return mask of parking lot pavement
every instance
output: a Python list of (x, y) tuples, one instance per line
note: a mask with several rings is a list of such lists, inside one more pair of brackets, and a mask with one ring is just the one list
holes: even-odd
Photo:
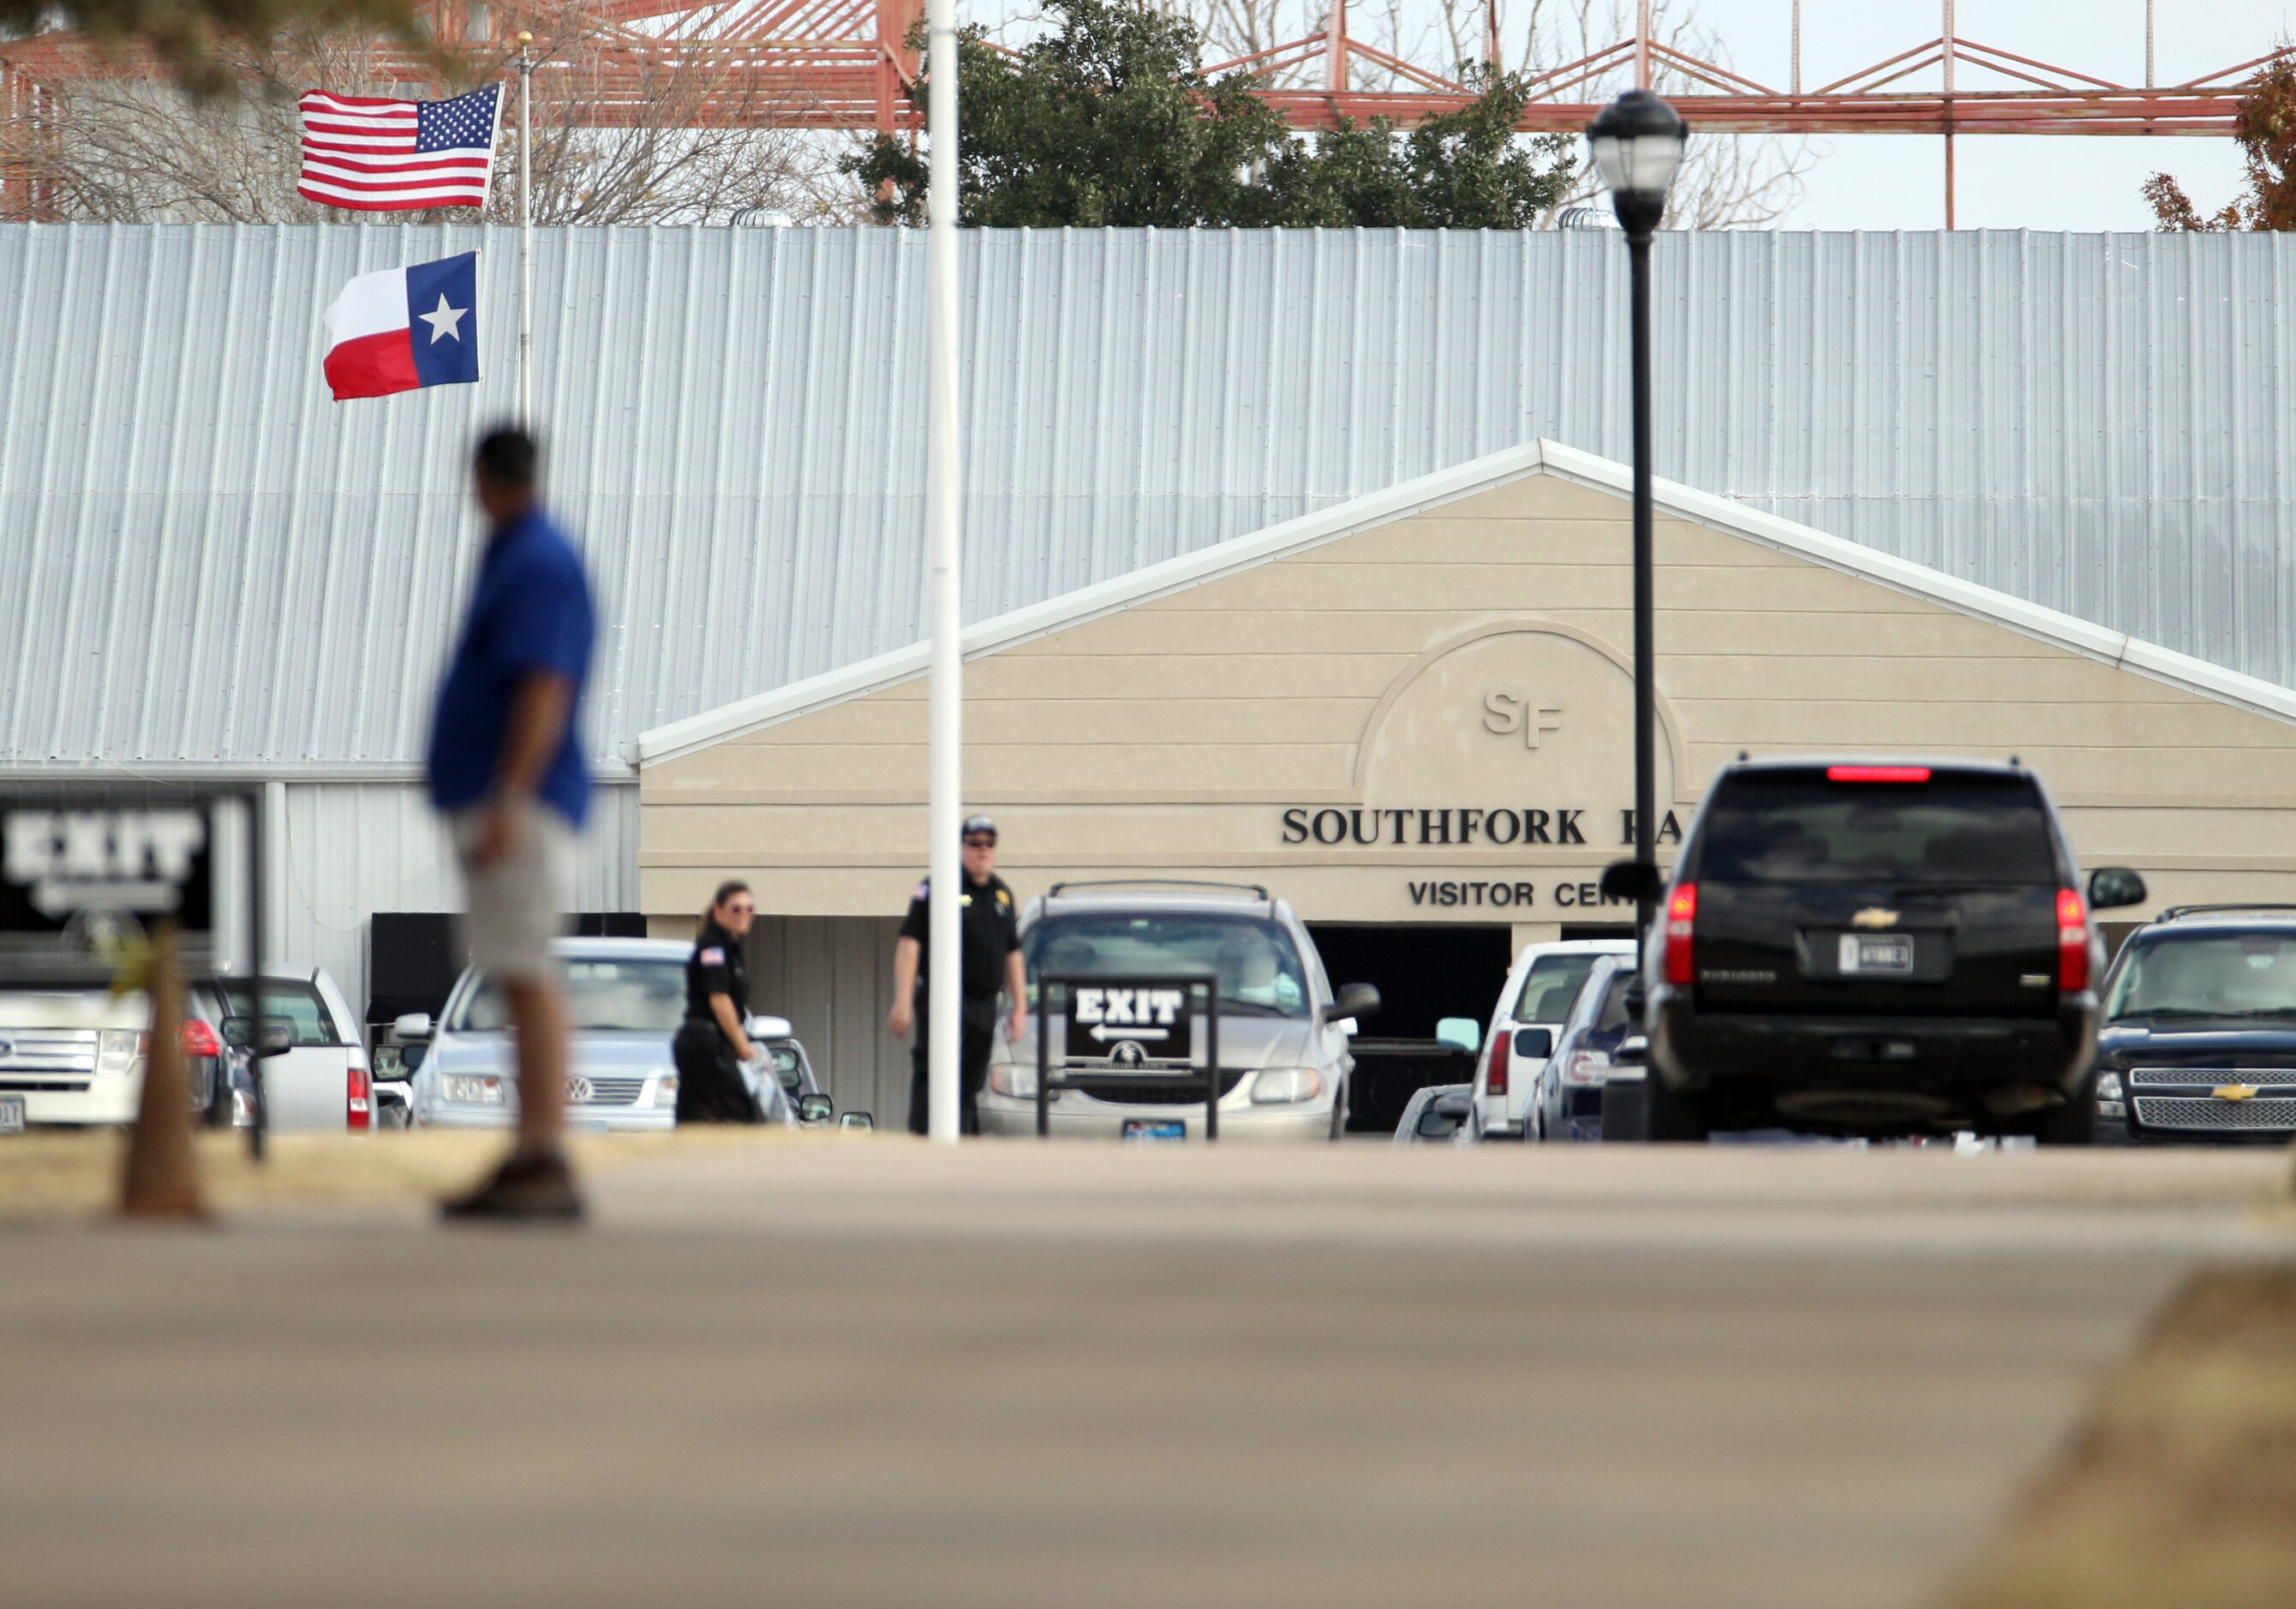
[(599, 1178), (594, 1227), (578, 1235), (437, 1231), (413, 1210), (275, 1208), (215, 1234), (43, 1227), (0, 1231), (0, 1524), (10, 1600), (40, 1604), (590, 1603), (1888, 1605), (1923, 1603), (1964, 1564), (2185, 1267), (2198, 1260), (2282, 1257), (2295, 1244), (2253, 1210), (2287, 1166), (2276, 1153), (1991, 1153), (1609, 1150), (1169, 1152), (1004, 1145), (942, 1153), (891, 1140), (681, 1153)]

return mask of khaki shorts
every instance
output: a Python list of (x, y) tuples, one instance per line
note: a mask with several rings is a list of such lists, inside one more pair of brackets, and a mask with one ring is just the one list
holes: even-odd
[(464, 932), (472, 965), (490, 977), (512, 981), (542, 981), (555, 975), (551, 943), (563, 931), (565, 916), (575, 898), (578, 849), (575, 829), (554, 809), (537, 805), (525, 809), (512, 852), (482, 869), (472, 866), (472, 855), (485, 812), (478, 808), (457, 812), (450, 817), (450, 830), (467, 890)]

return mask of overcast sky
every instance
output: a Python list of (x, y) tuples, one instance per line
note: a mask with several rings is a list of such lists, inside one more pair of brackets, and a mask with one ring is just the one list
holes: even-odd
[[(1957, 226), (2079, 230), (2149, 229), (2153, 222), (2138, 188), (2154, 170), (2174, 173), (2204, 212), (2229, 201), (2240, 179), (2236, 149), (2228, 139), (2069, 136), (1962, 136), (1956, 139)], [(1816, 229), (1931, 229), (1943, 225), (1942, 141), (1931, 136), (1860, 135), (1831, 136), (1808, 179), (1808, 196), (1778, 226)], [(1958, 36), (2098, 77), (2133, 84), (2143, 81), (2144, 0), (1957, 0)], [(2267, 52), (2278, 38), (2296, 32), (2296, 6), (2286, 0), (2156, 0), (2156, 81), (2168, 85), (2225, 68)], [(1803, 0), (1803, 84), (1813, 88), (1939, 35), (1939, 6), (1897, 0)], [(1783, 87), (1789, 78), (1792, 0), (1699, 0), (1699, 20), (1726, 37), (1737, 70)], [(1984, 87), (1988, 78), (1964, 66), (1957, 70), (1956, 88)]]

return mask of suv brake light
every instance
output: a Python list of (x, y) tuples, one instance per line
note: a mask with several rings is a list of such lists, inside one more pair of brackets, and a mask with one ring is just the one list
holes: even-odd
[(1675, 890), (1669, 901), (1665, 915), (1664, 948), (1664, 977), (1670, 985), (1687, 985), (1693, 981), (1693, 948), (1697, 899), (1695, 883), (1683, 883)]
[(218, 1057), (223, 1054), (223, 1048), (214, 1028), (201, 1018), (187, 1017), (181, 1023), (180, 1044), (183, 1055), (191, 1057)]
[(1826, 775), (1829, 781), (1841, 783), (1901, 784), (1922, 784), (1931, 780), (1931, 768), (1923, 766), (1860, 765), (1835, 765), (1828, 768)]
[(2081, 991), (2089, 986), (2090, 959), (2087, 914), (2080, 893), (2072, 888), (2060, 889), (2056, 899), (2058, 934), (2058, 981), (2060, 990), (2070, 993)]
[(1509, 1094), (1509, 1077), (1511, 1063), (1512, 1031), (1499, 1029), (1493, 1033), (1487, 1070), (1487, 1094), (1495, 1096)]
[(371, 1077), (364, 1068), (353, 1067), (347, 1071), (347, 1129), (351, 1131), (369, 1130), (371, 1116)]

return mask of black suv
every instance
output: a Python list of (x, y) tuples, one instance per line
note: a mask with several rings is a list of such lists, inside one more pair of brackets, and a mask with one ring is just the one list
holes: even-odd
[(2129, 937), (2106, 981), (2097, 1078), (2100, 1139), (2136, 1143), (2264, 1142), (2284, 1145), (2296, 1130), (2296, 906), (2210, 906), (2171, 908)]
[(1739, 761), (1718, 773), (1685, 842), (1644, 956), (1650, 1063), (1646, 1123), (1652, 1139), (1695, 1140), (1715, 1129), (1773, 1127), (1879, 1137), (1960, 1130), (2034, 1136), (2047, 1144), (2090, 1144), (2097, 1111), (2092, 1087), (2103, 948), (2089, 912), (2144, 900), (2143, 879), (2123, 868), (2100, 869), (2084, 894), (2060, 821), (2037, 776), (2013, 763), (1793, 760)]

